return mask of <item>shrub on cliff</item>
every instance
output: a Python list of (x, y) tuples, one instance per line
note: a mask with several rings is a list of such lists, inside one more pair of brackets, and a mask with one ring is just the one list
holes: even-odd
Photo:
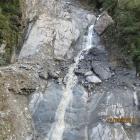
[(4, 40), (5, 41), (7, 45), (6, 48), (6, 53), (1, 55), (0, 56), (0, 60), (6, 60), (4, 61), (0, 61), (0, 65), (6, 64), (10, 62), (10, 59), (13, 47), (17, 45), (18, 39), (20, 35), (20, 22), (21, 14), (19, 4), (19, 0), (4, 0), (0, 1), (0, 47)]
[[(110, 44), (116, 44), (120, 50), (124, 53), (126, 57), (132, 57), (135, 65), (140, 65), (140, 15), (140, 0), (91, 0), (102, 5), (103, 10), (105, 9), (109, 10), (108, 11), (115, 21), (113, 25), (109, 27), (107, 33), (110, 37), (108, 40), (111, 47), (112, 45)], [(140, 68), (138, 71), (140, 72)]]

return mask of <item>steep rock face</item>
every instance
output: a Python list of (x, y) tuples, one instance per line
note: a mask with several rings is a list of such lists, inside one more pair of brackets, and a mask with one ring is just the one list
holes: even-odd
[[(1, 83), (0, 90), (0, 96), (4, 97), (8, 101), (2, 104), (2, 112), (0, 112), (0, 117), (5, 115), (10, 110), (11, 114), (6, 116), (10, 120), (4, 132), (8, 132), (7, 136), (7, 140), (11, 139), (16, 140), (79, 140), (92, 140), (96, 139), (113, 140), (123, 139), (128, 140), (132, 138), (139, 140), (139, 134), (135, 127), (131, 127), (133, 125), (137, 126), (137, 124), (128, 124), (131, 126), (127, 129), (121, 123), (117, 124), (107, 121), (108, 116), (116, 117), (116, 115), (124, 117), (129, 115), (126, 117), (139, 116), (139, 100), (132, 94), (135, 90), (138, 97), (138, 91), (132, 88), (140, 88), (133, 85), (135, 80), (133, 73), (128, 74), (128, 70), (121, 73), (116, 69), (116, 76), (112, 78), (112, 71), (108, 62), (107, 53), (101, 43), (100, 38), (96, 33), (87, 35), (87, 28), (94, 23), (96, 18), (92, 12), (82, 9), (80, 4), (78, 1), (52, 0), (26, 0), (27, 11), (26, 16), (29, 20), (29, 24), (28, 31), (26, 35), (23, 47), (20, 53), (19, 58), (17, 63), (8, 67), (0, 69), (1, 73), (0, 79)], [(87, 52), (84, 52), (82, 57), (85, 58), (78, 61), (78, 68), (74, 70), (70, 64), (73, 63), (73, 58), (79, 50), (83, 49), (90, 41), (94, 48)], [(97, 76), (103, 77), (100, 84), (95, 86), (92, 82), (86, 79), (89, 71)], [(3, 117), (4, 127), (7, 121), (6, 117)], [(100, 63), (99, 67), (95, 67), (95, 62)], [(66, 76), (67, 70), (69, 67), (69, 77)], [(29, 112), (27, 107), (28, 101), (31, 114)], [(29, 101), (25, 96), (29, 95)], [(13, 119), (8, 117), (14, 115)], [(98, 27), (103, 25), (98, 23)], [(134, 79), (129, 84), (130, 79)], [(136, 86), (140, 81), (136, 81)], [(32, 122), (30, 119), (30, 114), (32, 117)], [(14, 121), (15, 125), (13, 128), (13, 122)], [(130, 136), (125, 133), (129, 132)], [(135, 104), (133, 106), (133, 99)], [(24, 95), (24, 99), (21, 95)], [(6, 105), (7, 107), (3, 109)], [(77, 78), (75, 75), (76, 72)]]
[(31, 120), (31, 116), (28, 109), (28, 102), (26, 97), (17, 94), (28, 93), (21, 90), (27, 91), (27, 89), (30, 93), (31, 89), (30, 86), (34, 87), (33, 86), (29, 81), (30, 81), (28, 76), (25, 76), (21, 71), (18, 73), (14, 71), (14, 67), (10, 66), (12, 67), (1, 69), (0, 72), (0, 124), (1, 128), (0, 135), (0, 139), (10, 140), (9, 139), (15, 140), (13, 139), (20, 140), (18, 139), (23, 140), (32, 132)]
[[(95, 21), (95, 16), (88, 11), (84, 10), (79, 7), (78, 9), (74, 6), (67, 2), (63, 1), (49, 0), (35, 1), (31, 1), (27, 0), (25, 4), (25, 19), (28, 19), (29, 23), (28, 30), (26, 34), (23, 47), (19, 56), (18, 63), (0, 69), (0, 86), (0, 94), (1, 98), (0, 111), (0, 117), (3, 129), (0, 133), (0, 139), (6, 139), (19, 140), (32, 139), (32, 134), (31, 130), (32, 128), (31, 123), (31, 118), (30, 113), (28, 109), (28, 102), (27, 98), (21, 95), (27, 96), (35, 91), (38, 93), (44, 93), (48, 84), (48, 78), (58, 78), (60, 68), (56, 66), (59, 64), (55, 59), (64, 59), (68, 54), (72, 59), (73, 55), (73, 50), (70, 55), (69, 54), (69, 49), (74, 50), (74, 45), (86, 30), (87, 27)], [(57, 98), (55, 94), (53, 98)], [(53, 104), (55, 100), (51, 102)], [(56, 101), (56, 107), (58, 104)], [(50, 114), (47, 112), (48, 116)]]
[[(90, 100), (89, 107), (89, 136), (89, 140), (99, 139), (101, 138), (105, 140), (107, 139), (114, 140), (122, 140), (122, 139), (126, 140), (130, 140), (130, 139), (134, 140), (138, 140), (139, 134), (139, 118), (140, 112), (137, 107), (139, 107), (135, 104), (134, 104), (136, 97), (135, 99), (135, 94), (136, 90), (139, 90), (134, 85), (135, 81), (136, 83), (134, 76), (130, 71), (121, 69), (121, 72), (117, 70), (115, 71), (116, 75), (109, 80), (108, 82), (104, 82), (103, 84), (98, 87), (99, 86), (96, 86), (93, 92), (93, 94)], [(127, 77), (125, 77), (125, 76), (127, 72)]]
[[(28, 58), (33, 58), (42, 60), (46, 59), (46, 54), (53, 58), (54, 57), (57, 59), (64, 59), (64, 58), (68, 52), (71, 46), (76, 43), (77, 39), (79, 38), (81, 34), (88, 26), (90, 24), (95, 21), (95, 16), (89, 12), (79, 8), (76, 8), (69, 3), (64, 1), (43, 1), (39, 3), (39, 4), (35, 2), (30, 5), (34, 5), (31, 7), (38, 7), (36, 8), (35, 8), (37, 13), (34, 17), (36, 21), (34, 23), (30, 32), (30, 34), (27, 39), (20, 54), (19, 59)], [(37, 9), (42, 9), (38, 12)], [(30, 15), (29, 13), (29, 17), (30, 19)], [(48, 52), (49, 54), (46, 53)]]
[(23, 66), (19, 64), (15, 64), (0, 69), (0, 126), (1, 124), (0, 139), (10, 140), (8, 139), (17, 140), (24, 140), (27, 138), (29, 138), (32, 133), (31, 115), (29, 110), (28, 107), (28, 100), (26, 96), (32, 93), (36, 90), (38, 83), (36, 83), (36, 79), (31, 71), (23, 69)]

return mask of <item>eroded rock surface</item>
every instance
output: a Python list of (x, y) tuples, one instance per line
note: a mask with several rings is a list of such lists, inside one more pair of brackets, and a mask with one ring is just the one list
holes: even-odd
[[(0, 138), (9, 140), (10, 139), (14, 140), (33, 139), (31, 130), (33, 125), (31, 126), (32, 123), (30, 119), (26, 118), (26, 114), (30, 116), (28, 109), (28, 103), (27, 96), (35, 92), (44, 92), (48, 84), (48, 79), (56, 79), (56, 82), (62, 81), (64, 76), (63, 69), (61, 68), (67, 67), (64, 69), (67, 69), (69, 63), (65, 62), (67, 59), (67, 55), (69, 58), (73, 58), (74, 47), (77, 41), (86, 31), (87, 27), (94, 22), (95, 18), (94, 14), (87, 10), (83, 10), (80, 6), (76, 7), (72, 4), (66, 1), (46, 0), (42, 0), (40, 1), (36, 0), (34, 1), (26, 1), (25, 6), (24, 4), (26, 10), (24, 11), (25, 19), (28, 19), (29, 23), (27, 32), (24, 41), (22, 49), (20, 53), (19, 58), (17, 63), (12, 65), (5, 68), (0, 68), (0, 88), (1, 104), (0, 108), (1, 114), (0, 118), (2, 127), (2, 131), (0, 133)], [(61, 67), (57, 65), (61, 63), (61, 64), (66, 64), (67, 65)], [(73, 50), (70, 56), (69, 54), (69, 49)], [(56, 101), (52, 101), (52, 105), (53, 103)], [(52, 96), (55, 98), (55, 95)], [(9, 112), (9, 114), (6, 113)], [(36, 127), (36, 121), (35, 124)]]
[[(116, 140), (123, 140), (121, 139), (129, 140), (131, 139), (138, 140), (139, 134), (139, 118), (140, 112), (137, 108), (137, 105), (134, 105), (135, 99), (134, 100), (134, 95), (136, 88), (134, 85), (135, 81), (134, 75), (132, 75), (132, 71), (129, 71), (130, 73), (128, 74), (128, 70), (119, 69), (121, 70), (115, 70), (116, 76), (112, 77), (109, 81), (105, 82), (101, 85), (96, 87), (90, 100), (89, 107), (89, 139), (91, 140), (95, 139), (99, 139), (101, 138), (105, 140), (105, 139)], [(123, 118), (124, 120), (119, 122), (116, 118)], [(126, 76), (127, 73), (127, 78)], [(133, 121), (130, 120), (132, 119)]]
[[(58, 59), (64, 59), (72, 45), (76, 43), (77, 40), (83, 32), (88, 26), (89, 25), (94, 22), (96, 18), (93, 14), (88, 11), (84, 10), (79, 7), (75, 7), (69, 3), (68, 3), (64, 1), (55, 1), (53, 0), (52, 2), (44, 1), (40, 2), (40, 6), (41, 10), (39, 14), (38, 14), (35, 22), (26, 41), (23, 46), (23, 48), (20, 54), (19, 59), (28, 58), (37, 60), (37, 58), (39, 62), (47, 58), (45, 56)], [(53, 4), (57, 5), (52, 8)], [(35, 6), (39, 7), (39, 4)]]
[[(26, 3), (26, 17), (30, 20), (27, 34), (25, 38), (23, 47), (20, 53), (18, 61), (14, 64), (5, 68), (0, 68), (0, 125), (2, 125), (2, 132), (0, 132), (0, 138), (8, 140), (88, 140), (100, 139), (107, 140), (139, 140), (139, 119), (135, 122), (131, 123), (115, 123), (110, 121), (110, 117), (118, 117), (139, 118), (140, 115), (139, 107), (140, 103), (139, 89), (140, 81), (134, 77), (134, 72), (123, 68), (117, 69), (113, 69), (109, 63), (107, 54), (98, 34), (102, 33), (112, 20), (108, 20), (108, 15), (103, 16), (99, 19), (91, 36), (87, 35), (87, 29), (90, 25), (95, 23), (96, 18), (93, 12), (83, 9), (79, 1), (53, 0), (28, 0)], [(92, 37), (90, 44), (93, 48), (80, 54), (83, 59), (77, 61), (74, 57), (78, 52), (85, 48), (85, 45), (89, 43), (88, 37)], [(71, 63), (79, 62), (76, 67), (71, 66)], [(95, 84), (93, 74), (100, 84)], [(69, 70), (69, 79), (66, 75)], [(28, 109), (28, 104), (29, 104), (30, 113)]]

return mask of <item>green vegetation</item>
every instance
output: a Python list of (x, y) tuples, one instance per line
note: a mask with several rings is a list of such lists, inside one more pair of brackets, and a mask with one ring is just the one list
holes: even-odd
[(21, 17), (21, 14), (19, 0), (1, 0), (0, 3), (0, 47), (3, 42), (7, 43), (6, 44), (6, 52), (4, 54), (0, 54), (0, 65), (4, 65), (9, 63), (10, 61), (11, 55), (13, 48), (13, 47), (17, 46), (18, 42), (18, 39), (20, 35), (21, 25), (20, 21)]
[[(103, 8), (103, 10), (107, 9), (109, 13), (112, 17), (114, 21), (114, 24), (107, 29), (106, 35), (108, 36), (108, 40), (107, 40), (111, 47), (112, 46), (117, 46), (120, 50), (125, 56), (126, 57), (131, 57), (134, 62), (135, 66), (136, 64), (136, 69), (140, 63), (140, 0), (90, 0), (95, 2), (97, 8)], [(140, 73), (140, 66), (136, 71)]]
[[(106, 1), (110, 1), (113, 3), (112, 6), (113, 8), (109, 11), (113, 18), (115, 22), (115, 24), (110, 27), (110, 31), (113, 31), (115, 40), (114, 40), (118, 45), (122, 47), (122, 50), (128, 54), (132, 55), (130, 56), (140, 55), (140, 16), (139, 18), (140, 12), (140, 1), (138, 0), (119, 0), (121, 1), (115, 0), (106, 0)], [(107, 8), (107, 3), (105, 2), (104, 3), (104, 4)], [(110, 4), (109, 6), (111, 6)]]

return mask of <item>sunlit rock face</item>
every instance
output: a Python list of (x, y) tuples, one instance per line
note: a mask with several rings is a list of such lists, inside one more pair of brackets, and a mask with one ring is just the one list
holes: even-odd
[[(95, 21), (95, 16), (88, 11), (84, 10), (80, 8), (76, 8), (73, 6), (69, 4), (71, 3), (64, 1), (51, 1), (44, 0), (40, 1), (27, 2), (29, 8), (28, 8), (29, 13), (29, 17), (34, 23), (31, 23), (26, 40), (23, 46), (23, 48), (20, 54), (19, 59), (28, 58), (32, 59), (33, 57), (35, 60), (39, 59), (39, 61), (42, 60), (46, 59), (49, 57), (59, 59), (64, 59), (72, 45), (76, 43), (77, 39), (81, 36), (81, 34), (88, 26), (90, 24)], [(30, 18), (31, 14), (34, 18)]]

